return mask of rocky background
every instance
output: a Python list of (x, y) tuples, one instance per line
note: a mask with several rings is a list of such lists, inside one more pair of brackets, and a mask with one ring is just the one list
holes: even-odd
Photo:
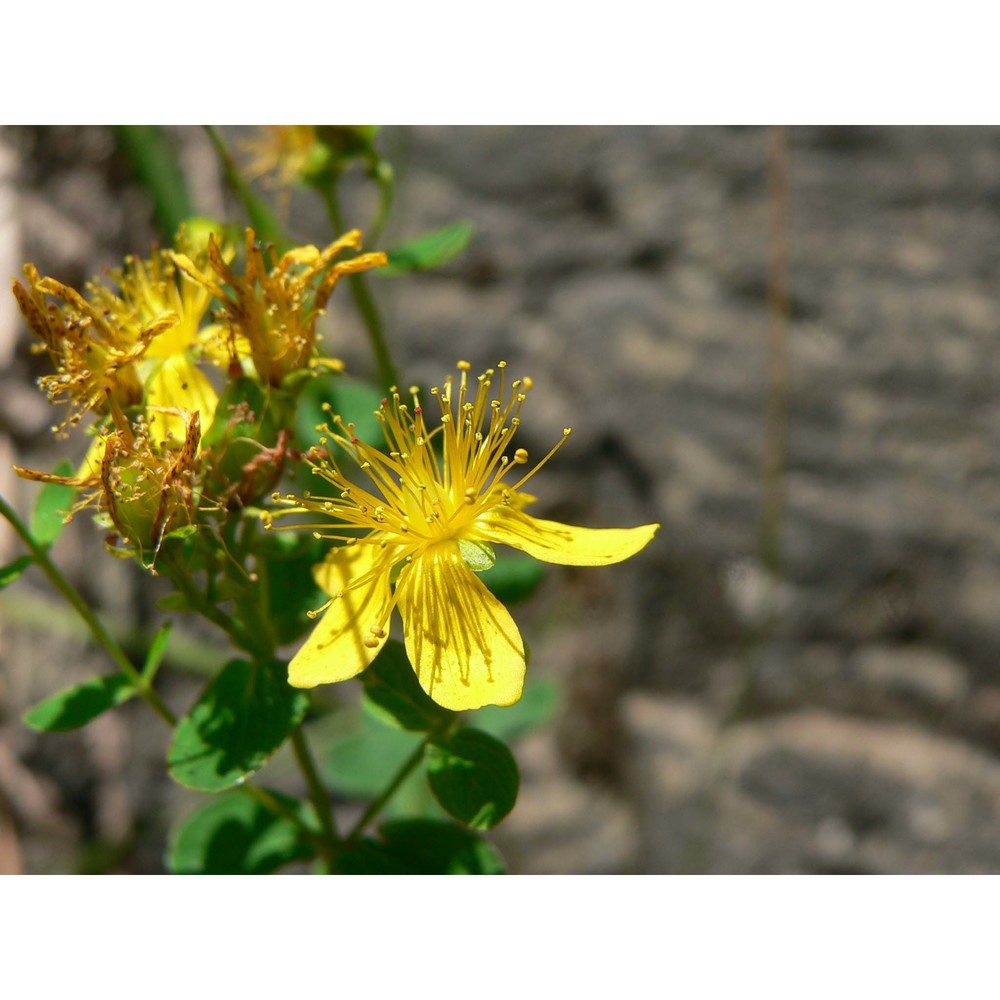
[[(572, 424), (573, 438), (538, 483), (541, 513), (592, 526), (662, 522), (657, 540), (629, 564), (602, 570), (554, 570), (532, 603), (517, 610), (537, 674), (560, 679), (565, 701), (558, 722), (516, 744), (525, 782), (516, 810), (494, 835), (516, 872), (995, 872), (1000, 867), (1000, 362), (993, 348), (1000, 322), (1000, 129), (794, 128), (788, 131), (788, 224), (791, 294), (787, 377), (768, 352), (773, 136), (767, 129), (714, 128), (387, 128), (381, 146), (400, 174), (399, 200), (385, 246), (461, 218), (476, 226), (470, 250), (442, 271), (378, 283), (397, 359), (411, 380), (435, 384), (460, 356), (483, 368), (502, 358), (536, 380), (522, 429), (529, 451), (545, 450)], [(76, 734), (35, 736), (18, 719), (25, 706), (73, 679), (103, 669), (41, 578), (28, 575), (0, 596), (0, 869), (159, 871), (167, 822), (194, 800), (163, 776), (164, 732), (142, 707), (131, 705)], [(0, 271), (14, 276), (25, 258), (72, 285), (152, 241), (149, 205), (106, 129), (7, 129), (0, 143)], [(11, 297), (0, 298), (0, 487), (27, 510), (35, 490), (7, 473), (11, 460), (51, 466), (50, 409), (31, 384), (38, 371)], [(131, 568), (101, 557), (95, 531), (83, 517), (59, 541), (59, 556), (87, 595), (120, 625), (143, 628), (159, 614)], [(788, 401), (779, 569), (761, 556), (762, 463), (768, 398)], [(210, 149), (198, 129), (172, 131), (204, 213), (223, 214), (226, 203)], [(359, 373), (371, 366), (361, 333), (334, 300), (336, 348)], [(320, 209), (304, 195), (291, 203), (292, 230), (305, 241), (326, 238)], [(182, 680), (168, 694), (183, 705), (195, 689)], [(365, 225), (366, 203), (359, 193), (350, 223)], [(14, 539), (2, 535), (3, 561), (18, 553)]]

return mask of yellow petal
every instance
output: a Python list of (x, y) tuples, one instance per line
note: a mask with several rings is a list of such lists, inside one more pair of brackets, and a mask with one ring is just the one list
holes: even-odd
[(163, 412), (163, 409), (200, 413), (201, 428), (207, 429), (211, 426), (218, 401), (217, 393), (205, 374), (185, 355), (178, 355), (165, 359), (150, 378), (147, 388), (147, 405), (161, 411), (155, 414), (156, 422), (153, 426), (153, 437), (159, 442), (165, 441), (169, 434), (175, 441), (184, 441), (187, 429), (187, 419), (179, 413)]
[(333, 600), (306, 642), (289, 664), (289, 684), (302, 688), (345, 680), (355, 676), (371, 663), (387, 639), (391, 596), (389, 580), (389, 563), (385, 551), (377, 546), (360, 543), (334, 549), (323, 563), (313, 569), (316, 582)]
[(414, 559), (401, 575), (396, 591), (404, 627), (405, 646), (423, 689), (441, 706), (456, 711), (474, 709), (488, 704), (511, 705), (521, 697), (525, 671), (524, 648), (518, 628), (502, 604), (493, 596), (466, 565), (454, 543), (449, 542), (434, 547)]
[(483, 540), (508, 545), (521, 550), (540, 560), (563, 565), (586, 566), (608, 565), (622, 561), (634, 555), (646, 546), (659, 528), (659, 524), (651, 524), (628, 529), (594, 529), (578, 527), (532, 517), (512, 507), (495, 507), (477, 522), (475, 536)]
[(77, 472), (78, 477), (82, 480), (89, 480), (99, 478), (101, 473), (107, 438), (95, 435)]

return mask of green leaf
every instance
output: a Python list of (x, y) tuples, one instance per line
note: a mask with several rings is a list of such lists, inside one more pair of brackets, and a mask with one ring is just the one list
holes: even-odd
[(237, 784), (264, 765), (303, 718), (308, 707), (308, 695), (288, 685), (285, 663), (278, 661), (261, 663), (233, 660), (209, 683), (196, 703), (177, 726), (168, 755), (169, 772), (180, 784), (202, 791), (219, 791)]
[(135, 694), (135, 690), (128, 678), (121, 674), (93, 678), (60, 691), (27, 710), (23, 717), (25, 723), (32, 728), (41, 731), (67, 731), (82, 727), (109, 709), (125, 702)]
[(316, 430), (319, 425), (329, 422), (331, 418), (323, 408), (324, 403), (329, 404), (334, 414), (339, 414), (345, 422), (355, 424), (354, 433), (359, 439), (372, 446), (381, 448), (385, 446), (385, 440), (381, 425), (374, 413), (379, 410), (384, 394), (366, 383), (331, 372), (316, 377), (307, 384), (301, 393), (295, 419), (295, 434), (302, 448), (307, 448), (318, 443), (323, 433)]
[(18, 579), (25, 569), (32, 564), (33, 560), (32, 556), (28, 555), (24, 555), (10, 563), (0, 569), (0, 589), (3, 589)]
[(166, 652), (173, 624), (167, 621), (156, 633), (147, 653), (141, 674), (145, 682), (149, 684), (155, 675)]
[(324, 773), (333, 787), (348, 795), (369, 798), (379, 795), (424, 740), (423, 734), (401, 730), (363, 712), (359, 718), (353, 719), (330, 744), (323, 758)]
[(473, 233), (472, 223), (461, 221), (444, 227), (431, 233), (424, 235), (388, 251), (389, 263), (387, 267), (379, 269), (380, 274), (399, 274), (430, 269), (448, 262), (460, 254), (466, 247)]
[(532, 594), (544, 578), (546, 573), (546, 565), (527, 555), (516, 555), (502, 551), (497, 555), (494, 567), (482, 573), (481, 580), (499, 600), (506, 605), (525, 599)]
[(490, 569), (496, 564), (496, 556), (492, 546), (485, 542), (480, 542), (463, 539), (458, 539), (458, 548), (463, 559), (474, 572), (480, 573)]
[(437, 725), (446, 724), (454, 714), (437, 705), (422, 689), (401, 643), (395, 640), (389, 640), (372, 663), (361, 676), (367, 705), (370, 711), (382, 720), (406, 730), (426, 732)]
[(449, 814), (474, 829), (487, 829), (495, 825), (509, 813), (516, 801), (519, 784), (519, 774), (516, 762), (505, 745), (493, 737), (477, 730), (464, 728), (455, 731), (433, 742), (427, 750), (427, 775), (431, 789), (440, 804)]
[(526, 682), (521, 699), (513, 705), (507, 707), (489, 706), (470, 712), (464, 717), (469, 724), (503, 741), (509, 741), (525, 732), (547, 723), (555, 717), (560, 706), (560, 687), (554, 680), (541, 679)]
[(170, 540), (183, 541), (194, 536), (199, 530), (199, 525), (191, 523), (180, 527), (164, 534), (161, 540), (161, 544)]
[(312, 568), (323, 560), (325, 543), (307, 533), (271, 531), (259, 537), (256, 555), (258, 563), (263, 563), (271, 625), (279, 644), (290, 643), (315, 628), (315, 621), (309, 618), (307, 612), (322, 607), (328, 598), (313, 581)]
[[(77, 492), (77, 487), (53, 483), (46, 483), (40, 492), (32, 516), (30, 530), (33, 537), (40, 545), (50, 545), (57, 539), (64, 527), (66, 515), (72, 506)], [(64, 459), (53, 468), (53, 475), (70, 476), (73, 472), (73, 465)]]
[(450, 822), (420, 819), (388, 822), (381, 827), (379, 841), (368, 837), (356, 848), (343, 853), (338, 857), (337, 870), (343, 874), (466, 874), (481, 875), (504, 874), (505, 868), (493, 847), (477, 835)]
[[(250, 795), (234, 792), (211, 799), (172, 830), (165, 859), (167, 869), (176, 874), (269, 874), (287, 863), (312, 856), (315, 852), (297, 824), (271, 811)], [(313, 813), (302, 803), (274, 791), (268, 793), (312, 827)]]
[(350, 709), (336, 712), (315, 721), (309, 728), (310, 740), (315, 749), (322, 775), (328, 784), (342, 794), (354, 798), (370, 799), (380, 795), (414, 753), (420, 751), (420, 762), (392, 796), (383, 811), (388, 818), (406, 817), (443, 818), (444, 814), (431, 793), (426, 780), (421, 745), (427, 737), (423, 734), (402, 730), (372, 713), (370, 702), (365, 698), (364, 709)]

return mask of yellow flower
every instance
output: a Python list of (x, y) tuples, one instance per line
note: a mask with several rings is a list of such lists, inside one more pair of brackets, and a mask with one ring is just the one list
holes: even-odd
[[(79, 423), (88, 410), (102, 416), (145, 403), (158, 440), (185, 440), (189, 413), (198, 412), (203, 426), (210, 426), (217, 403), (217, 392), (195, 361), (219, 335), (217, 326), (200, 327), (210, 301), (209, 292), (177, 271), (168, 252), (156, 249), (148, 261), (127, 257), (123, 267), (108, 273), (118, 290), (96, 280), (87, 284), (86, 297), (50, 277), (42, 278), (34, 264), (24, 265), (27, 288), (15, 280), (12, 289), (26, 321), (52, 359), (55, 372), (39, 380), (52, 403), (69, 403), (69, 415), (56, 431)], [(59, 300), (60, 304), (50, 303), (46, 296)]]
[[(345, 249), (360, 249), (362, 235), (357, 229), (345, 234), (322, 251), (311, 245), (289, 250), (275, 264), (269, 264), (270, 256), (258, 242), (251, 228), (246, 232), (246, 268), (243, 275), (237, 275), (230, 267), (212, 238), (209, 242), (210, 273), (182, 254), (173, 255), (178, 266), (220, 300), (229, 322), (234, 355), (251, 357), (258, 374), (265, 383), (279, 386), (287, 375), (317, 363), (316, 325), (340, 277), (389, 263), (385, 253), (367, 253), (334, 264), (334, 258)], [(325, 362), (330, 367), (341, 368), (341, 363), (332, 359)]]
[[(108, 402), (111, 398), (123, 409), (142, 402), (142, 386), (135, 363), (142, 357), (154, 337), (173, 322), (173, 316), (161, 316), (146, 326), (137, 326), (125, 331), (109, 320), (101, 308), (89, 302), (73, 289), (49, 277), (43, 278), (32, 263), (24, 266), (27, 288), (15, 280), (12, 290), (26, 321), (52, 359), (56, 373), (40, 377), (39, 383), (53, 404), (69, 403), (69, 415), (56, 429), (60, 434), (67, 426), (78, 424), (89, 409), (103, 415), (108, 412)], [(61, 307), (48, 302), (45, 295), (51, 295), (64, 302)]]
[(287, 212), (289, 188), (297, 184), (317, 184), (327, 186), (346, 158), (359, 155), (370, 161), (376, 157), (371, 144), (378, 130), (376, 125), (263, 125), (257, 127), (252, 135), (239, 142), (240, 151), (247, 157), (246, 174), (251, 179), (260, 179), (264, 186), (281, 189), (283, 207)]
[[(651, 540), (659, 526), (596, 530), (536, 519), (522, 510), (533, 499), (519, 490), (558, 449), (571, 431), (530, 471), (522, 472), (529, 456), (522, 447), (507, 455), (531, 380), (514, 380), (508, 397), (504, 390), (505, 363), (482, 374), (472, 392), (466, 362), (460, 362), (458, 387), (451, 376), (431, 392), (440, 406), (440, 421), (431, 429), (415, 388), (411, 388), (412, 406), (395, 390), (378, 412), (389, 450), (387, 455), (355, 438), (352, 426), (335, 416), (321, 453), (312, 457), (313, 473), (333, 487), (329, 496), (273, 497), (289, 508), (279, 513), (313, 512), (333, 519), (341, 529), (330, 531), (316, 524), (318, 535), (344, 540), (314, 572), (316, 581), (330, 597), (320, 622), (289, 666), (289, 683), (300, 688), (344, 680), (357, 675), (372, 661), (387, 638), (391, 612), (399, 607), (406, 648), (423, 689), (438, 703), (451, 710), (473, 709), (487, 704), (510, 705), (521, 697), (526, 658), (521, 636), (509, 613), (481, 582), (469, 564), (482, 569), (492, 564), (491, 542), (510, 545), (546, 562), (582, 566), (610, 565), (634, 555)], [(354, 484), (325, 449), (331, 440), (355, 460), (370, 481), (366, 487)]]
[(317, 143), (316, 127), (312, 125), (265, 125), (258, 127), (255, 134), (241, 142), (242, 150), (251, 158), (246, 167), (247, 175), (252, 178), (268, 176), (272, 187), (286, 187), (298, 182), (308, 172)]

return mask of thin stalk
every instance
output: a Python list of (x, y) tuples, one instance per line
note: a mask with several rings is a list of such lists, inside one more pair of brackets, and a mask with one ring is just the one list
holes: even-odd
[(760, 535), (760, 552), (763, 564), (775, 578), (781, 567), (781, 533), (784, 517), (786, 481), (789, 380), (789, 328), (790, 312), (789, 235), (790, 199), (789, 188), (789, 142), (787, 126), (772, 126), (771, 131), (770, 171), (771, 205), (768, 294), (769, 312), (769, 328), (767, 350), (767, 388), (761, 480), (762, 484)]
[(168, 556), (160, 559), (160, 567), (185, 598), (190, 608), (210, 621), (226, 633), (236, 645), (256, 658), (270, 658), (271, 650), (262, 651), (260, 646), (240, 624), (213, 604), (194, 584), (187, 571), (176, 558)]
[(722, 721), (723, 729), (742, 718), (753, 699), (762, 653), (777, 624), (778, 592), (782, 567), (782, 534), (785, 511), (790, 368), (789, 361), (790, 289), (790, 217), (789, 134), (786, 126), (771, 126), (769, 139), (770, 217), (768, 279), (768, 332), (766, 362), (767, 378), (761, 471), (761, 508), (759, 530), (759, 558), (766, 573), (765, 588), (757, 619), (743, 638), (740, 660), (743, 666), (741, 683)]
[(30, 551), (35, 561), (55, 587), (79, 615), (93, 636), (132, 684), (136, 691), (165, 722), (172, 727), (176, 725), (176, 718), (142, 676), (121, 647), (86, 603), (82, 597), (51, 560), (45, 547), (39, 544), (4, 498), (0, 495), (0, 513), (11, 525)]
[(257, 237), (261, 241), (275, 243), (281, 251), (287, 248), (288, 242), (276, 217), (262, 200), (256, 197), (223, 139), (217, 127), (208, 125), (204, 128), (221, 162), (226, 179), (241, 201)]
[(300, 725), (293, 732), (291, 737), (292, 747), (298, 764), (306, 781), (307, 787), (323, 832), (321, 851), (329, 871), (333, 871), (336, 851), (341, 842), (336, 830), (330, 798), (325, 789), (320, 778), (302, 728)]
[(708, 868), (711, 827), (718, 819), (719, 791), (730, 730), (744, 718), (752, 705), (763, 653), (778, 623), (778, 590), (782, 565), (782, 532), (785, 511), (790, 368), (789, 361), (790, 289), (790, 197), (789, 134), (786, 126), (771, 126), (769, 138), (770, 214), (768, 277), (768, 332), (766, 358), (766, 392), (761, 469), (761, 508), (758, 539), (760, 561), (767, 574), (762, 605), (754, 623), (743, 633), (737, 659), (741, 667), (739, 682), (720, 715), (714, 744), (706, 756), (704, 780), (696, 806), (692, 832), (687, 836), (682, 855), (682, 871), (704, 871)]
[(246, 556), (252, 549), (252, 535), (260, 523), (257, 519), (245, 518), (241, 535), (240, 548), (241, 561), (238, 565), (246, 580), (246, 588), (257, 608), (253, 617), (246, 620), (254, 621), (261, 633), (263, 642), (269, 647), (271, 657), (280, 644), (270, 612), (271, 602), (271, 585), (268, 560), (264, 559), (256, 559), (255, 576), (251, 578), (244, 567)]
[(268, 790), (258, 785), (248, 784), (241, 786), (240, 790), (244, 793), (255, 799), (271, 812), (292, 823), (302, 831), (304, 837), (316, 848), (318, 853), (325, 855), (325, 838), (306, 825), (293, 809), (288, 807)]
[(385, 161), (380, 161), (374, 166), (374, 177), (379, 188), (380, 197), (379, 210), (375, 221), (367, 235), (370, 245), (376, 245), (381, 235), (387, 221), (394, 197), (394, 173), (391, 166)]
[(402, 765), (390, 783), (376, 799), (370, 805), (345, 838), (347, 842), (355, 841), (374, 818), (383, 808), (403, 783), (419, 765), (423, 759), (426, 748), (434, 734), (429, 733), (418, 745)]
[[(348, 275), (348, 280), (352, 295), (364, 323), (374, 354), (380, 383), (384, 389), (388, 390), (399, 384), (399, 377), (386, 340), (382, 323), (375, 302), (367, 285), (365, 274)], [(323, 200), (332, 226), (336, 233), (342, 233), (347, 231), (340, 208), (335, 189), (331, 187), (322, 190)]]

